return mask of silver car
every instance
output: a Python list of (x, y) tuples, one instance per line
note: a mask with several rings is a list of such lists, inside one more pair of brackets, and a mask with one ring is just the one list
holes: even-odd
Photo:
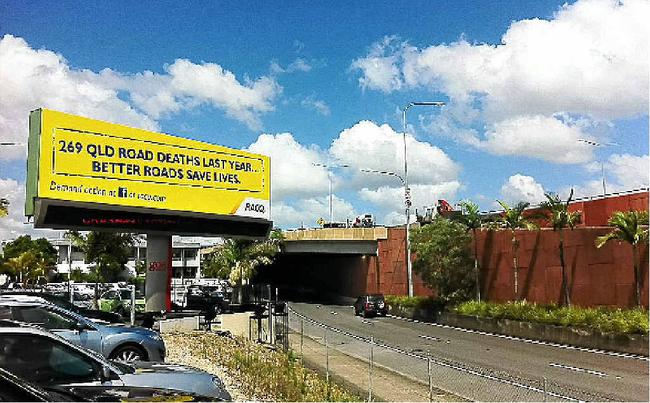
[(159, 334), (149, 329), (119, 325), (106, 325), (94, 322), (82, 316), (52, 304), (39, 297), (19, 297), (1, 296), (0, 301), (0, 319), (8, 319), (40, 326), (56, 334), (73, 343), (95, 351), (110, 359), (116, 359), (127, 362), (140, 360), (157, 361), (164, 361), (165, 353), (164, 343)]
[(26, 380), (45, 387), (58, 386), (72, 391), (76, 388), (95, 386), (123, 386), (161, 388), (204, 396), (217, 400), (232, 400), (230, 395), (219, 378), (203, 371), (187, 366), (159, 363), (137, 362), (129, 364), (109, 360), (96, 353), (73, 344), (56, 335), (38, 327), (0, 319), (0, 367)]

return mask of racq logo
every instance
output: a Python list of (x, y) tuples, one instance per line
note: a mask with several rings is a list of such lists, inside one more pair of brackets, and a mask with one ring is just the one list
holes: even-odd
[(252, 211), (260, 213), (264, 213), (265, 211), (265, 206), (262, 204), (251, 203), (247, 203), (246, 202), (244, 211)]
[(153, 261), (155, 262), (150, 262), (148, 270), (151, 271), (165, 271), (167, 267), (165, 266), (167, 266), (165, 261)]

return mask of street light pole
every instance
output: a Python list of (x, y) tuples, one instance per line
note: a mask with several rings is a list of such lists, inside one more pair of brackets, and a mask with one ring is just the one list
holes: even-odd
[(407, 113), (408, 109), (414, 106), (428, 106), (441, 107), (445, 105), (445, 103), (436, 101), (437, 102), (410, 102), (402, 109), (403, 127), (404, 157), (404, 167), (405, 207), (406, 225), (405, 246), (407, 269), (408, 296), (413, 297), (414, 293), (413, 286), (412, 267), (410, 241), (409, 237), (410, 233), (410, 208), (411, 204), (410, 197), (410, 190), (408, 184), (408, 173), (407, 150)]
[(323, 164), (317, 163), (312, 163), (313, 166), (321, 167), (326, 168), (328, 173), (329, 187), (329, 222), (332, 223), (333, 221), (333, 191), (332, 174), (329, 168), (347, 168), (350, 166), (346, 164), (336, 165), (331, 165), (331, 166)]
[[(578, 139), (578, 142), (582, 142), (583, 143), (594, 147), (613, 146), (617, 146), (620, 144), (614, 143), (610, 143), (602, 144), (594, 141), (583, 139)], [(606, 183), (604, 165), (604, 161), (601, 157), (600, 161), (601, 169), (601, 174), (603, 191), (603, 195), (607, 195), (606, 187)]]

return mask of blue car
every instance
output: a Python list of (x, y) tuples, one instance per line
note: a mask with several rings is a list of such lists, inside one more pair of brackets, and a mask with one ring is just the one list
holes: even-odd
[(126, 362), (141, 361), (164, 361), (165, 355), (165, 345), (159, 334), (149, 329), (119, 325), (108, 325), (94, 322), (82, 316), (52, 304), (41, 298), (20, 296), (11, 297), (3, 295), (0, 299), (0, 319), (5, 319), (37, 325), (50, 331), (73, 343), (97, 352), (105, 357)]

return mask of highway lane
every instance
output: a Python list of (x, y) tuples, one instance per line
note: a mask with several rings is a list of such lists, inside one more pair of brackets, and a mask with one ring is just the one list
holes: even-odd
[[(543, 396), (533, 390), (515, 386), (508, 383), (528, 385), (535, 389), (543, 389), (543, 379), (546, 378), (546, 389), (556, 394), (556, 398), (567, 397), (582, 400), (646, 401), (648, 397), (648, 359), (611, 355), (512, 340), (423, 323), (416, 323), (393, 318), (375, 318), (365, 319), (354, 316), (350, 306), (291, 303), (292, 310), (320, 323), (366, 338), (372, 337), (380, 343), (412, 354), (411, 356), (384, 349), (378, 349), (375, 359), (380, 364), (427, 382), (426, 361), (419, 358), (429, 352), (437, 363), (434, 367), (435, 377), (440, 387), (470, 399), (487, 400), (542, 400)], [(367, 357), (368, 344), (351, 337), (329, 332), (333, 347), (350, 354)], [(322, 337), (323, 329), (309, 324), (304, 332), (313, 337)], [(293, 317), (290, 325), (295, 329), (300, 328), (299, 320)], [(493, 381), (494, 377), (503, 381)]]

